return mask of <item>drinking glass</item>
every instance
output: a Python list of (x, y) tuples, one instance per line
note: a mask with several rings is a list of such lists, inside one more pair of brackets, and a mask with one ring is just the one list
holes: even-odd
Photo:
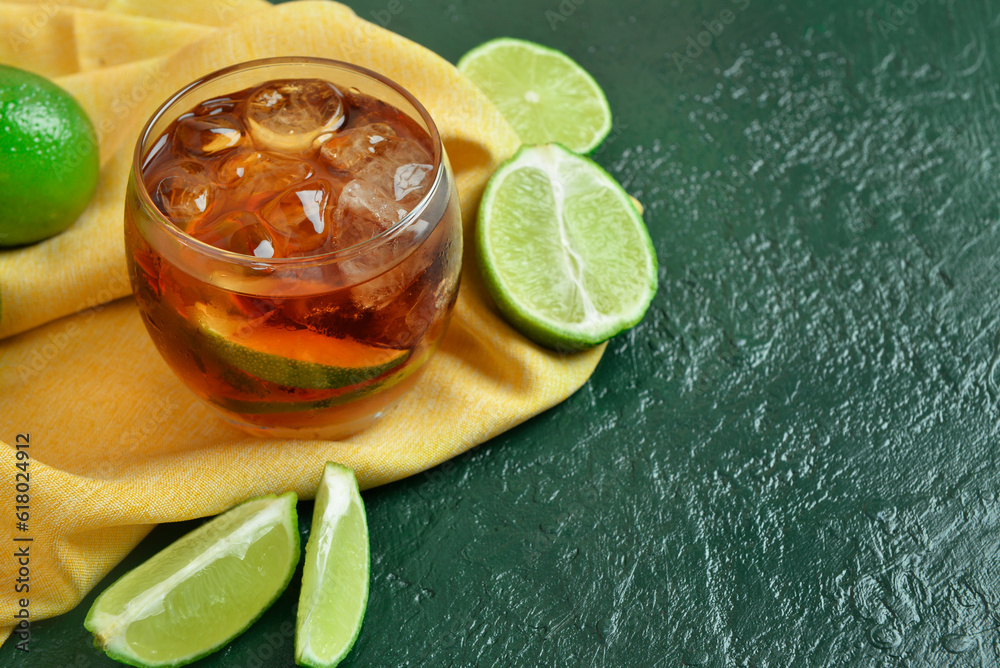
[[(462, 252), (462, 225), (455, 184), (438, 132), (428, 112), (410, 93), (381, 75), (347, 63), (307, 57), (259, 59), (217, 71), (189, 84), (166, 101), (145, 125), (136, 146), (125, 200), (125, 245), (131, 284), (145, 325), (160, 354), (180, 380), (231, 424), (261, 436), (340, 439), (368, 426), (413, 386), (444, 336), (458, 291)], [(298, 127), (285, 128), (298, 103), (312, 100), (317, 89), (323, 94), (317, 127), (309, 125), (313, 107), (303, 108), (303, 142)], [(342, 98), (342, 120), (335, 120), (336, 96), (327, 96), (330, 85)], [(271, 115), (268, 105), (275, 99), (286, 105)]]

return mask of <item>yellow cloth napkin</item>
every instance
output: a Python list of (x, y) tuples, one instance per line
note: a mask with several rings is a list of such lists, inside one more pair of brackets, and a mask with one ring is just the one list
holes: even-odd
[[(85, 9), (59, 3), (35, 5), (0, 3), (0, 35), (29, 26), (18, 54), (0, 53), (0, 60), (51, 74), (80, 100), (99, 129), (102, 169), (99, 190), (90, 207), (69, 231), (34, 246), (0, 253), (0, 417), (0, 525), (9, 551), (30, 546), (30, 591), (14, 592), (19, 563), (9, 556), (0, 560), (0, 640), (6, 638), (24, 597), (33, 621), (69, 610), (158, 523), (213, 515), (253, 495), (291, 490), (303, 498), (312, 498), (325, 460), (335, 460), (355, 468), (363, 488), (390, 482), (436, 465), (560, 402), (583, 384), (598, 362), (604, 348), (563, 356), (537, 347), (514, 332), (498, 315), (484, 289), (467, 242), (462, 284), (455, 314), (442, 348), (412, 392), (374, 427), (341, 442), (267, 440), (247, 436), (219, 420), (174, 377), (149, 340), (129, 292), (123, 254), (122, 229), (123, 195), (133, 147), (142, 123), (168, 94), (201, 75), (243, 60), (278, 55), (322, 56), (361, 64), (399, 82), (425, 104), (438, 125), (455, 171), (468, 241), (487, 176), (518, 147), (514, 133), (491, 104), (447, 62), (417, 44), (357, 18), (348, 8), (332, 2), (295, 2), (274, 7), (256, 0), (141, 2), (137, 0), (80, 0)], [(18, 498), (28, 507), (24, 526), (14, 514)], [(15, 474), (21, 473), (24, 497), (17, 497)]]

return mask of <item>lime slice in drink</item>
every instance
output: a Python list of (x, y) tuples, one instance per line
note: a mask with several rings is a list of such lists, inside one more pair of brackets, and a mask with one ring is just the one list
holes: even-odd
[(327, 462), (316, 496), (310, 536), (306, 548), (302, 585), (298, 607), (294, 657), (299, 665), (321, 668), (336, 666), (348, 653), (359, 635), (367, 603), (369, 583), (369, 549), (366, 516), (356, 478), (351, 470), (334, 462)]
[(245, 630), (285, 591), (300, 557), (295, 494), (290, 492), (279, 496), (269, 495), (249, 500), (195, 529), (116, 581), (97, 598), (83, 623), (95, 636), (96, 643), (112, 658), (136, 666), (181, 666), (217, 650)]
[(199, 330), (205, 335), (214, 353), (223, 361), (261, 379), (289, 387), (312, 389), (334, 389), (347, 387), (373, 380), (401, 366), (409, 356), (410, 351), (370, 346), (349, 338), (333, 338), (308, 330), (284, 330), (263, 324), (256, 326), (242, 324), (201, 304), (195, 308)]
[(605, 95), (595, 80), (579, 65), (563, 53), (535, 43), (511, 38), (498, 38), (475, 47), (459, 60), (457, 68), (476, 84), (498, 108), (525, 144), (560, 143), (574, 151), (584, 153), (594, 150), (609, 133), (612, 123), (611, 112)]
[(479, 260), (490, 294), (512, 325), (535, 342), (557, 349), (577, 350), (595, 345), (638, 323), (650, 304), (657, 286), (657, 265), (653, 245), (644, 224), (629, 197), (618, 183), (595, 163), (556, 144), (525, 147), (500, 167), (489, 181), (480, 206), (476, 241)]

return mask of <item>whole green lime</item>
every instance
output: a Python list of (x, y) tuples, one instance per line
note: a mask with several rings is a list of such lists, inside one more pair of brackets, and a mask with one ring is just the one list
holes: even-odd
[(67, 92), (43, 77), (12, 67), (0, 66), (0, 247), (18, 246), (48, 238), (68, 228), (83, 212), (95, 192), (99, 171), (98, 143), (95, 130), (83, 109)]

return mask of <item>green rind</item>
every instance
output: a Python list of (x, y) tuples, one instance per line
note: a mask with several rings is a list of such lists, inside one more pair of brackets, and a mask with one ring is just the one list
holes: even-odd
[[(32, 122), (44, 121), (46, 133), (24, 134), (5, 114), (0, 115), (7, 130), (0, 132), (0, 203), (5, 215), (0, 221), (0, 248), (20, 246), (37, 242), (53, 236), (70, 227), (88, 206), (96, 190), (99, 177), (98, 138), (93, 123), (77, 100), (64, 89), (45, 77), (9, 65), (0, 65), (0, 106), (32, 110)], [(30, 137), (34, 142), (21, 141)]]
[[(658, 281), (658, 265), (654, 246), (640, 215), (626, 192), (602, 167), (588, 158), (581, 156), (558, 144), (549, 144), (538, 146), (523, 146), (515, 155), (500, 166), (488, 183), (480, 204), (476, 234), (476, 249), (479, 266), (489, 293), (504, 316), (513, 327), (536, 343), (557, 351), (578, 351), (592, 347), (638, 324), (644, 316), (656, 293)], [(650, 261), (648, 291), (634, 312), (598, 332), (584, 332), (568, 328), (535, 316), (513, 298), (512, 291), (505, 287), (505, 281), (518, 279), (514, 276), (506, 280), (494, 262), (489, 236), (491, 221), (490, 209), (498, 191), (507, 175), (518, 168), (528, 153), (541, 150), (556, 150), (571, 158), (584, 161), (599, 173), (609, 188), (620, 192), (624, 209), (634, 214), (633, 221), (646, 246)]]
[(410, 354), (409, 350), (400, 350), (397, 357), (381, 365), (353, 368), (331, 366), (281, 356), (256, 350), (232, 341), (222, 333), (212, 328), (204, 319), (198, 322), (199, 331), (210, 341), (214, 353), (224, 362), (258, 378), (284, 386), (305, 389), (329, 390), (343, 388), (373, 380), (405, 363)]
[[(245, 415), (282, 414), (320, 410), (350, 402), (390, 389), (421, 370), (436, 348), (432, 348), (427, 350), (415, 360), (397, 373), (377, 380), (361, 388), (323, 399), (303, 402), (257, 401), (223, 398), (217, 398), (212, 401), (225, 410)], [(411, 349), (403, 361), (407, 361), (412, 353)]]
[[(356, 477), (351, 469), (336, 462), (328, 461), (325, 465), (319, 491), (318, 489), (310, 533), (310, 537), (306, 547), (307, 568), (309, 555), (315, 547), (314, 538), (318, 541), (321, 534), (326, 498), (326, 489), (322, 484), (328, 469), (338, 470), (341, 475), (350, 476), (352, 487), (352, 500), (356, 500), (361, 510), (361, 517), (364, 529), (366, 554), (365, 572), (370, 575), (370, 547), (367, 539), (368, 529), (365, 508)], [(295, 664), (309, 668), (335, 668), (350, 652), (359, 637), (365, 615), (370, 587), (369, 578), (365, 579), (364, 599), (360, 607), (358, 621), (355, 631), (340, 653), (328, 662), (321, 663), (311, 661), (301, 655), (303, 650), (300, 644), (300, 636), (302, 621), (297, 616), (295, 642)], [(304, 588), (300, 595), (300, 610), (305, 592)], [(306, 575), (303, 574), (303, 583)]]
[(283, 499), (290, 510), (290, 520), (289, 533), (292, 543), (292, 559), (288, 570), (282, 582), (271, 599), (239, 630), (216, 645), (199, 653), (175, 661), (151, 664), (143, 662), (136, 657), (107, 649), (101, 645), (97, 638), (98, 630), (94, 629), (92, 624), (94, 612), (105, 595), (136, 569), (130, 571), (122, 575), (96, 598), (84, 621), (84, 627), (94, 635), (94, 646), (104, 652), (110, 658), (119, 662), (139, 668), (178, 668), (199, 660), (219, 650), (248, 629), (268, 610), (287, 588), (291, 581), (301, 557), (301, 543), (296, 509), (297, 495), (292, 491), (280, 495), (270, 494), (252, 498), (238, 504), (185, 535), (190, 536), (202, 530), (206, 526), (217, 519), (248, 503), (266, 499)]
[(469, 75), (469, 65), (487, 52), (506, 45), (513, 45), (522, 47), (552, 56), (562, 60), (573, 67), (583, 79), (589, 82), (597, 100), (604, 109), (605, 113), (605, 121), (589, 143), (570, 149), (581, 154), (588, 154), (596, 150), (609, 134), (613, 126), (611, 108), (603, 89), (589, 72), (566, 54), (556, 49), (537, 43), (522, 39), (507, 37), (500, 37), (483, 43), (472, 49), (462, 56), (456, 64), (456, 68), (475, 83), (475, 78)]
[(224, 398), (217, 398), (212, 400), (222, 408), (228, 411), (245, 415), (268, 415), (307, 412), (329, 408), (357, 399), (359, 395), (349, 394), (326, 399), (298, 403), (273, 401), (253, 401)]

